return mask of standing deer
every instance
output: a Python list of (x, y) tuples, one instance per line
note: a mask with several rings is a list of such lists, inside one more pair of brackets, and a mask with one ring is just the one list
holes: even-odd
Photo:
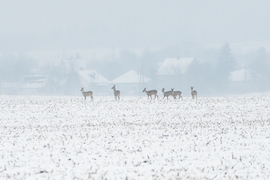
[(84, 90), (84, 87), (81, 87), (81, 90), (82, 94), (85, 98), (86, 101), (86, 97), (89, 96), (91, 97), (91, 100), (93, 100), (93, 93), (94, 92), (90, 91), (85, 92)]
[(152, 95), (156, 96), (155, 97), (154, 100), (157, 96), (158, 98), (157, 91), (158, 90), (151, 90), (147, 91), (145, 87), (142, 92), (145, 92), (147, 95), (149, 100), (149, 96), (152, 100)]
[(197, 99), (197, 91), (192, 89), (195, 87), (191, 86), (191, 91), (192, 99), (194, 99), (196, 95), (196, 101)]
[(115, 85), (110, 89), (113, 89), (115, 98), (116, 101), (117, 99), (120, 100), (120, 91), (115, 89)]
[(173, 91), (173, 95), (174, 99), (176, 99), (178, 95), (178, 99), (181, 99), (179, 98), (183, 99), (181, 95), (183, 93), (180, 91), (174, 91), (174, 88), (170, 89)]
[(163, 100), (166, 96), (168, 100), (169, 95), (170, 96), (174, 97), (173, 96), (173, 89), (170, 91), (165, 92), (165, 88), (162, 88), (162, 91), (164, 95)]

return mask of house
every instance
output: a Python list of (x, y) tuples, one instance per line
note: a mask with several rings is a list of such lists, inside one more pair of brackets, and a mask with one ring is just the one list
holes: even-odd
[(90, 91), (90, 90), (94, 92), (94, 96), (97, 95), (105, 95), (109, 93), (110, 91), (110, 81), (108, 80), (98, 72), (96, 70), (90, 69), (80, 69), (78, 70), (73, 70), (70, 72), (62, 79), (58, 82), (58, 90), (61, 94), (72, 95), (81, 95), (81, 87), (84, 87), (85, 91)]
[(117, 78), (112, 81), (113, 84), (115, 84), (117, 89), (121, 90), (122, 95), (123, 94), (130, 95), (139, 95), (141, 94), (144, 87), (153, 83), (153, 81), (149, 78), (145, 76), (140, 73), (133, 70), (131, 70), (129, 71)]
[(97, 94), (101, 95), (105, 95), (109, 93), (110, 93), (110, 87), (111, 85), (109, 80), (108, 80), (98, 72), (97, 71), (92, 69), (84, 70), (81, 69), (76, 71), (77, 75), (78, 73), (79, 82), (80, 86), (85, 88), (85, 91), (89, 90), (93, 91), (95, 95)]
[(228, 81), (228, 86), (230, 90), (230, 91), (237, 92), (247, 92), (256, 91), (256, 83), (259, 77), (256, 74), (254, 70), (244, 68), (242, 69), (231, 72), (227, 79)]
[(195, 59), (196, 58), (166, 58), (161, 64), (158, 69), (157, 74), (157, 86), (159, 89), (164, 88), (170, 90), (170, 88), (174, 88), (175, 90), (180, 89), (187, 88), (187, 90), (190, 85), (196, 86), (197, 82), (198, 73), (199, 73), (198, 67), (199, 68), (198, 64)]
[(25, 75), (20, 82), (17, 87), (17, 94), (25, 94), (29, 95), (38, 94), (45, 94), (52, 93), (53, 89), (53, 82), (50, 77), (49, 75)]

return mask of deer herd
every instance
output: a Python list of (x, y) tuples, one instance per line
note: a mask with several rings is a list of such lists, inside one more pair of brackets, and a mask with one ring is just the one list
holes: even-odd
[[(163, 99), (166, 98), (168, 99), (170, 95), (171, 96), (175, 99), (181, 99), (179, 98), (183, 99), (182, 96), (182, 92), (180, 91), (174, 91), (174, 87), (173, 89), (172, 87), (170, 91), (165, 91), (165, 88), (162, 88), (163, 95)], [(142, 92), (145, 92), (147, 96), (148, 99), (152, 99), (152, 96), (154, 96), (154, 99), (158, 98), (158, 91), (156, 90), (151, 90), (147, 91), (145, 87)], [(93, 92), (91, 91), (84, 92), (84, 87), (82, 87), (81, 90), (82, 94), (86, 101), (86, 97), (89, 96), (93, 101)], [(120, 91), (116, 89), (115, 85), (110, 89), (113, 89), (115, 100), (120, 100)], [(191, 93), (192, 99), (196, 99), (197, 101), (197, 91), (193, 89), (195, 88), (192, 85), (191, 88)]]

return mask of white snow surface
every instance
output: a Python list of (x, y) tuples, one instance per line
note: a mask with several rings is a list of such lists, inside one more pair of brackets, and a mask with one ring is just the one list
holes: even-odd
[(80, 96), (7, 96), (1, 95), (0, 103), (0, 179), (150, 179), (270, 179), (270, 97), (264, 96), (236, 97), (198, 97), (197, 101), (185, 96), (183, 100), (147, 100), (147, 97), (122, 97), (121, 101), (115, 101), (113, 96), (109, 97), (96, 96), (93, 102)]

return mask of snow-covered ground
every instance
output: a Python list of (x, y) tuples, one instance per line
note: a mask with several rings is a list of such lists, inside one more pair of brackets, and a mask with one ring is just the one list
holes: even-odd
[(167, 179), (270, 179), (270, 97), (265, 96), (235, 97), (199, 97), (197, 102), (189, 97), (185, 97), (181, 100), (160, 100), (150, 101), (145, 97), (123, 97), (120, 102), (116, 102), (113, 97), (96, 97), (92, 103), (89, 99), (85, 102), (83, 97), (39, 96), (0, 96), (0, 179), (46, 179), (50, 178), (59, 179)]

